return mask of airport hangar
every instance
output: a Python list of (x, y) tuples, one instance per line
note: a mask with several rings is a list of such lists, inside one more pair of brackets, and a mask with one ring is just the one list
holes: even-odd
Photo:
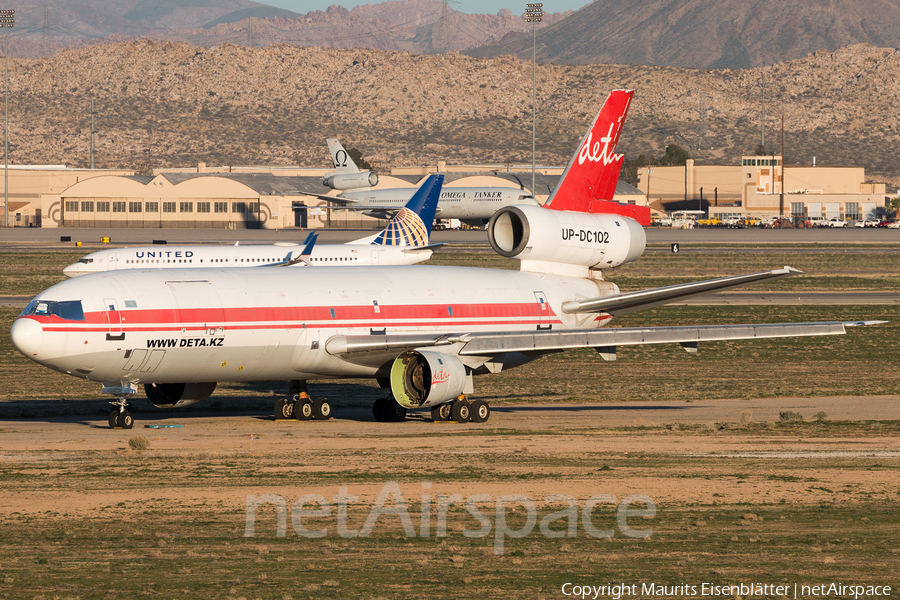
[[(334, 170), (287, 167), (208, 167), (202, 163), (189, 169), (160, 169), (152, 176), (140, 176), (126, 170), (70, 169), (63, 166), (10, 167), (10, 225), (51, 227), (224, 228), (373, 228), (383, 222), (355, 211), (319, 209), (327, 202), (309, 194), (338, 194), (322, 185), (323, 176)], [(649, 206), (656, 212), (665, 212), (665, 206), (679, 201), (709, 209), (710, 217), (822, 216), (853, 220), (875, 218), (885, 214), (885, 183), (866, 183), (863, 167), (832, 167), (809, 165), (783, 165), (780, 156), (744, 156), (741, 165), (698, 165), (690, 159), (685, 166), (639, 168), (639, 190), (619, 180), (615, 200)], [(448, 166), (441, 161), (435, 166), (391, 169), (390, 174), (381, 174), (378, 188), (413, 187), (431, 172), (445, 173), (446, 186), (498, 186), (531, 189), (531, 167), (479, 166)], [(536, 198), (545, 200), (563, 169), (539, 167), (535, 180)]]
[[(39, 202), (24, 206), (20, 202), (12, 225), (32, 224), (43, 227), (188, 228), (257, 228), (276, 229), (292, 227), (311, 228), (373, 228), (385, 222), (350, 210), (322, 210), (328, 202), (311, 194), (338, 194), (322, 185), (322, 178), (332, 169), (206, 167), (203, 163), (192, 169), (163, 169), (150, 176), (95, 170), (77, 170), (76, 181), (63, 189), (38, 194)], [(531, 189), (531, 169), (490, 166), (471, 166), (449, 167), (441, 162), (436, 167), (394, 168), (389, 175), (380, 175), (377, 188), (414, 187), (430, 173), (437, 172), (445, 174), (445, 187), (487, 186)], [(538, 200), (546, 199), (563, 169), (541, 167), (535, 178)], [(624, 203), (645, 204), (645, 197), (636, 188), (620, 181), (615, 198)], [(56, 178), (62, 177), (58, 168)]]

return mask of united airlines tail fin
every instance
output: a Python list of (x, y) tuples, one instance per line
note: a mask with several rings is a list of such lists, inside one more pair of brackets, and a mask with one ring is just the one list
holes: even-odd
[(406, 204), (391, 220), (383, 231), (376, 235), (352, 242), (354, 244), (370, 243), (374, 245), (413, 247), (423, 247), (429, 245), (429, 240), (444, 179), (444, 175), (430, 175)]
[(613, 90), (609, 96), (572, 157), (544, 207), (555, 210), (591, 213), (613, 213), (631, 217), (643, 225), (650, 225), (650, 209), (646, 207), (618, 203), (613, 200), (624, 156), (614, 153), (634, 94), (634, 90)]

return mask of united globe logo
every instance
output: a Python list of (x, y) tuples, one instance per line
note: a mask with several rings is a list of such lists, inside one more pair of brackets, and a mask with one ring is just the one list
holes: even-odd
[(374, 245), (399, 246), (423, 246), (428, 244), (428, 231), (422, 219), (413, 211), (404, 207), (391, 221), (388, 225), (376, 238), (373, 242)]

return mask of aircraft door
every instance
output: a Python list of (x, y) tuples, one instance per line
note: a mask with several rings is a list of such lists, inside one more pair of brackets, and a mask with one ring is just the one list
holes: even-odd
[(537, 328), (538, 330), (551, 329), (549, 305), (544, 292), (538, 291), (533, 292), (538, 305), (538, 323)]
[(104, 308), (103, 313), (105, 314), (108, 324), (108, 331), (105, 338), (110, 341), (120, 341), (126, 339), (122, 329), (121, 314), (118, 308), (116, 299), (108, 298), (104, 300)]
[(105, 270), (116, 270), (117, 266), (116, 261), (116, 254), (112, 253), (107, 256), (107, 262), (105, 266)]
[(372, 249), (371, 254), (371, 264), (374, 265), (378, 265), (379, 263), (380, 251), (376, 249)]
[(195, 337), (213, 338), (223, 336), (225, 331), (224, 312), (220, 297), (209, 281), (170, 281), (168, 284), (179, 310), (179, 319), (182, 337)]

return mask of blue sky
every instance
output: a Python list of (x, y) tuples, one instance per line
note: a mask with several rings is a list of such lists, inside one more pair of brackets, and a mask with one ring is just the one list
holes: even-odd
[[(350, 9), (359, 4), (379, 4), (378, 0), (359, 1), (351, 0), (340, 1), (336, 0), (256, 0), (261, 3), (286, 9), (302, 14), (316, 10), (324, 10), (335, 4)], [(452, 8), (466, 13), (495, 14), (503, 8), (508, 8), (516, 14), (520, 14), (524, 12), (526, 1), (494, 0), (450, 0), (449, 4)], [(590, 2), (590, 0), (550, 0), (543, 2), (545, 12), (563, 12), (569, 10), (577, 10)]]

